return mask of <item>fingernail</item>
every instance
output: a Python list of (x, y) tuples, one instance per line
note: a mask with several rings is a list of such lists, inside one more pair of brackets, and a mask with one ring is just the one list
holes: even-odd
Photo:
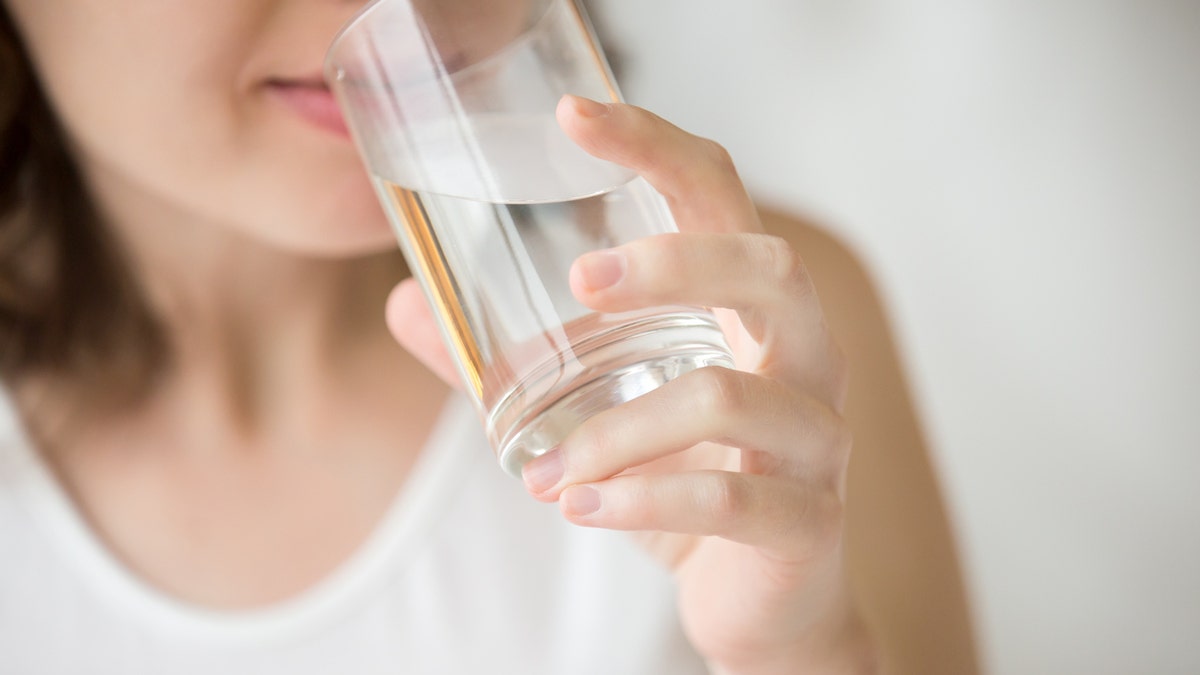
[(576, 112), (579, 116), (590, 118), (596, 118), (606, 116), (611, 110), (611, 106), (588, 98), (573, 95), (569, 95)]
[(525, 464), (522, 470), (522, 476), (527, 489), (534, 494), (542, 494), (559, 483), (564, 475), (564, 464), (562, 459), (561, 452), (557, 447), (543, 455)]
[(582, 257), (580, 271), (584, 283), (590, 290), (599, 290), (613, 286), (621, 280), (626, 271), (626, 258), (616, 251), (608, 250), (591, 253)]
[(560, 498), (563, 503), (563, 507), (568, 515), (584, 516), (594, 513), (599, 510), (601, 503), (600, 495), (597, 490), (589, 486), (572, 486), (563, 492)]

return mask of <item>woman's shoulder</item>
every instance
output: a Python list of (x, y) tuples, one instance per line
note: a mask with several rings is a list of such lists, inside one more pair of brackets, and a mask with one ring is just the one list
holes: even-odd
[(938, 484), (935, 458), (926, 443), (882, 292), (864, 259), (843, 237), (805, 217), (784, 210), (764, 208), (759, 211), (767, 232), (786, 239), (801, 257), (818, 294), (825, 317), (850, 366), (850, 389), (844, 413), (855, 439), (849, 472), (846, 517), (846, 549), (851, 582), (865, 614), (882, 644), (891, 672), (966, 673), (978, 672), (968, 599), (942, 486)]

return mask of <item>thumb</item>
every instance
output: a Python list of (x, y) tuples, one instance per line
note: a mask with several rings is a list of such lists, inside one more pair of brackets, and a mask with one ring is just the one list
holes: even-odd
[(397, 285), (390, 293), (386, 305), (385, 316), (388, 327), (394, 338), (428, 368), (454, 388), (461, 390), (463, 386), (455, 365), (443, 342), (435, 319), (415, 279), (409, 278)]

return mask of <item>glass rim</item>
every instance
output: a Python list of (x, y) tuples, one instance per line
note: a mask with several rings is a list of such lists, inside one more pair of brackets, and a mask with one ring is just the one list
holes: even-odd
[(379, 5), (388, 0), (371, 0), (342, 25), (332, 38), (326, 50), (322, 69), (324, 77), (328, 81), (330, 77), (333, 58), (335, 52), (345, 37), (347, 33), (354, 29), (368, 17)]
[[(335, 52), (350, 32), (354, 30), (362, 23), (382, 4), (397, 0), (371, 0), (342, 25), (332, 39), (326, 49), (322, 67), (322, 73), (328, 85), (333, 78), (332, 67)], [(545, 20), (553, 9), (555, 0), (542, 0), (546, 3), (545, 11), (533, 23), (538, 24)], [(589, 39), (594, 43), (598, 43), (594, 30), (587, 19), (584, 19), (584, 27)], [(576, 12), (583, 12), (577, 0), (566, 0), (576, 6)], [(527, 28), (521, 35), (527, 34), (531, 29)], [(412, 5), (411, 0), (405, 0)]]

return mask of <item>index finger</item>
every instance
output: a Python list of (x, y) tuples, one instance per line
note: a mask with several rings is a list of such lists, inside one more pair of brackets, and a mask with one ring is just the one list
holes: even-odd
[(569, 95), (560, 100), (556, 113), (559, 123), (568, 136), (589, 154), (636, 171), (665, 197), (681, 230), (703, 232), (762, 231), (755, 208), (727, 151), (714, 141), (689, 133), (646, 110), (623, 103), (602, 104), (592, 100)]

